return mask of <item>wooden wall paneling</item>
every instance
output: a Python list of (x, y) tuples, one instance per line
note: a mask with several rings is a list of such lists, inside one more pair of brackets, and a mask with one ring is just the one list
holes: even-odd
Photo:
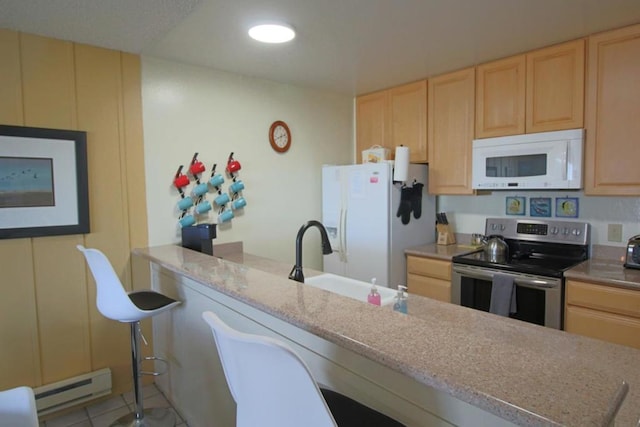
[[(126, 210), (128, 222), (128, 234), (130, 248), (143, 247), (148, 246), (148, 233), (146, 207), (146, 189), (144, 171), (145, 166), (144, 155), (143, 124), (142, 120), (141, 71), (140, 56), (131, 54), (121, 53), (122, 67), (122, 82), (123, 106), (122, 110), (123, 136), (121, 140), (121, 148), (125, 154), (122, 167), (124, 180), (123, 187), (127, 194), (126, 203)], [(151, 289), (149, 263), (145, 262), (136, 264), (135, 257), (130, 257), (130, 265), (131, 285), (134, 290)], [(141, 325), (142, 331), (149, 344), (142, 349), (142, 356), (153, 356), (153, 342), (152, 319), (147, 319)], [(142, 379), (143, 384), (149, 384), (153, 382), (153, 377), (145, 375)]]
[[(131, 289), (128, 265), (130, 250), (128, 239), (128, 224), (125, 210), (126, 196), (123, 192), (122, 150), (120, 140), (123, 134), (120, 121), (122, 116), (122, 80), (120, 54), (115, 51), (77, 44), (75, 48), (76, 68), (76, 82), (79, 128), (88, 131), (88, 167), (90, 194), (91, 233), (85, 237), (86, 246), (101, 249), (109, 259), (126, 288)], [(91, 331), (92, 369), (111, 367), (114, 394), (130, 389), (131, 379), (129, 329), (128, 325), (104, 318), (97, 310), (95, 303), (95, 286), (88, 286)]]
[(4, 29), (0, 29), (0, 65), (0, 123), (10, 125), (23, 125), (22, 83), (21, 76), (19, 36), (17, 32)]
[(76, 129), (76, 108), (75, 104), (73, 43), (29, 34), (20, 33), (23, 81), (25, 125), (29, 126), (65, 129)]
[(84, 271), (84, 260), (76, 248), (76, 244), (82, 244), (82, 236), (76, 235), (34, 239), (34, 249), (36, 292), (43, 383), (48, 384), (91, 371), (91, 357), (86, 278)]
[(0, 323), (0, 390), (25, 385), (34, 387), (42, 384), (39, 357), (39, 348), (33, 272), (31, 239), (8, 239), (0, 242), (0, 259), (2, 259), (2, 272), (0, 310), (3, 319)]
[(123, 108), (124, 140), (126, 181), (129, 229), (129, 239), (131, 248), (146, 247), (148, 243), (148, 232), (146, 199), (145, 168), (141, 90), (142, 86), (140, 56), (123, 53), (122, 58), (123, 88)]
[[(46, 384), (91, 371), (90, 357), (88, 315), (86, 297), (86, 279), (83, 266), (75, 246), (82, 243), (82, 236), (56, 236), (33, 239), (34, 273), (41, 357), (42, 381)], [(29, 126), (68, 129), (76, 129), (76, 111), (75, 102), (73, 45), (69, 42), (21, 33), (21, 56), (24, 88), (25, 125)]]

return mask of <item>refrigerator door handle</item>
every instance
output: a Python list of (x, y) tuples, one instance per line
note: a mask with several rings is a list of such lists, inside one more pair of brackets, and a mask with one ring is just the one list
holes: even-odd
[(347, 240), (346, 235), (347, 213), (347, 209), (342, 209), (341, 212), (340, 236), (340, 247), (341, 253), (340, 257), (342, 262), (347, 262)]

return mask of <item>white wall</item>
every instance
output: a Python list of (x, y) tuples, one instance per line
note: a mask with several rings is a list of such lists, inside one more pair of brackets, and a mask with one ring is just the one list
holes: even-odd
[[(217, 171), (223, 171), (231, 151), (242, 166), (239, 176), (246, 185), (244, 193), (247, 203), (243, 214), (218, 227), (217, 243), (242, 240), (246, 252), (294, 264), (295, 258), (295, 237), (300, 226), (308, 220), (321, 218), (321, 164), (350, 164), (353, 159), (353, 97), (316, 91), (148, 57), (142, 57), (142, 87), (145, 151), (146, 189), (150, 246), (180, 242), (180, 233), (177, 224), (179, 195), (172, 182), (176, 170), (182, 163), (187, 168), (195, 151), (208, 170), (202, 177), (208, 180), (213, 162), (218, 164)], [(292, 146), (286, 154), (278, 154), (269, 146), (268, 129), (274, 120), (283, 120), (289, 125), (292, 135)], [(315, 268), (321, 268), (321, 253), (317, 229), (310, 229), (304, 239), (303, 265)], [(202, 222), (216, 222), (217, 212), (203, 218)], [(209, 193), (206, 199), (213, 203), (214, 194)], [(228, 178), (222, 189), (228, 191)]]
[[(530, 218), (529, 213), (529, 197), (551, 197), (554, 205), (556, 197), (579, 197), (579, 216), (575, 221), (584, 221), (591, 224), (591, 242), (598, 245), (617, 246), (626, 246), (627, 239), (633, 235), (640, 234), (640, 198), (634, 197), (605, 197), (585, 196), (583, 192), (572, 191), (568, 192), (534, 191), (518, 192), (507, 191), (478, 196), (438, 196), (438, 211), (445, 211), (453, 224), (456, 232), (461, 233), (483, 233), (485, 218), (490, 217), (506, 217), (506, 196), (522, 196), (527, 198), (526, 218)], [(608, 224), (622, 224), (622, 242), (608, 242)], [(555, 217), (555, 205), (553, 207), (551, 219), (566, 220), (575, 220)], [(515, 215), (511, 218), (520, 218)]]

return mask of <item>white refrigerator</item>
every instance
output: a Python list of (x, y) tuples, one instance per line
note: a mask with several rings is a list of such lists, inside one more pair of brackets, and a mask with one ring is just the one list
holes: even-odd
[[(401, 201), (402, 184), (392, 182), (393, 170), (390, 162), (340, 166), (322, 166), (322, 221), (328, 233), (333, 250), (332, 254), (324, 256), (324, 271), (343, 276), (368, 282), (375, 277), (378, 285), (395, 288), (399, 285), (406, 285), (406, 262), (404, 250), (410, 247), (435, 242), (435, 196), (427, 195), (427, 165), (410, 165), (407, 184), (403, 207), (407, 209), (406, 196), (411, 194), (412, 207), (409, 217), (397, 216)], [(412, 186), (413, 180), (423, 185), (420, 191)]]

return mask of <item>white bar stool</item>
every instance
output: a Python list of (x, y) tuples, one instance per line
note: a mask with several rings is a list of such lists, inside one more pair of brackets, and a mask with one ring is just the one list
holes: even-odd
[[(168, 408), (156, 408), (144, 409), (142, 391), (140, 384), (140, 375), (145, 374), (157, 375), (157, 373), (141, 372), (140, 367), (142, 360), (140, 349), (140, 339), (141, 335), (140, 324), (141, 320), (168, 310), (181, 303), (155, 291), (146, 290), (140, 291), (126, 292), (108, 259), (102, 252), (96, 249), (88, 249), (78, 244), (77, 248), (83, 253), (95, 280), (97, 289), (96, 301), (97, 307), (101, 314), (110, 319), (130, 324), (131, 334), (132, 367), (133, 377), (135, 411), (122, 417), (110, 426), (115, 427), (123, 426), (140, 427), (157, 427), (175, 426), (176, 421), (175, 416)], [(164, 360), (154, 357), (148, 357), (144, 360)]]
[(207, 311), (201, 314), (206, 323), (211, 327), (229, 389), (236, 403), (236, 427), (317, 427), (350, 426), (405, 427), (400, 423), (339, 393), (320, 389), (304, 361), (288, 346), (284, 343), (269, 337), (243, 333), (231, 328), (212, 312)]
[(30, 387), (22, 386), (0, 392), (0, 427), (39, 427), (36, 405), (33, 391)]

